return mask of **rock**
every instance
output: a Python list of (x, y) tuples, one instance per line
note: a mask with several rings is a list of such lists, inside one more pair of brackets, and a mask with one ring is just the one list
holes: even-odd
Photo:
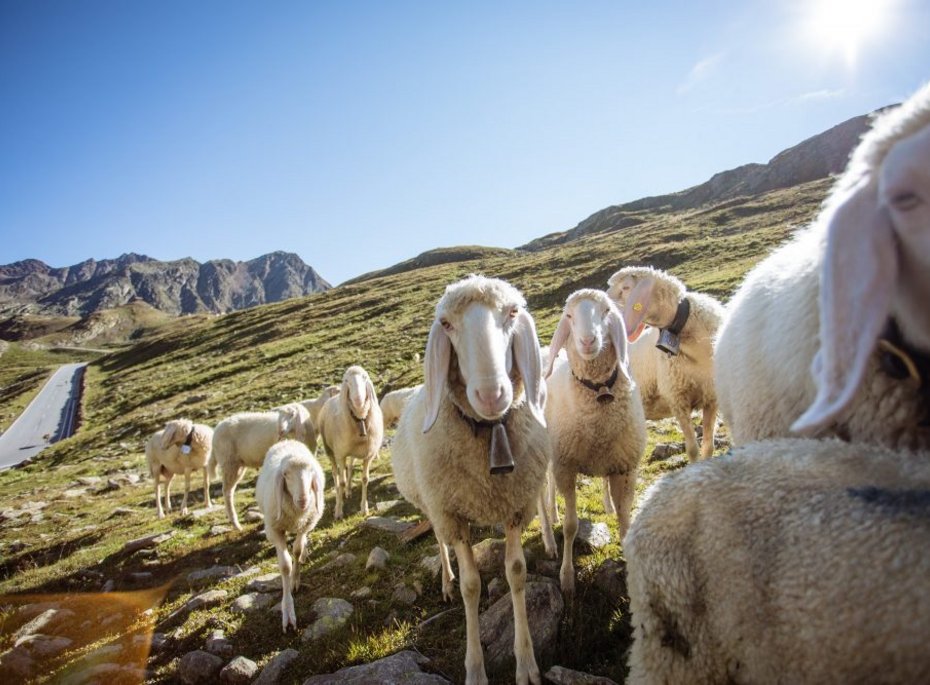
[(509, 589), (506, 582), (501, 577), (496, 577), (491, 580), (487, 587), (489, 603), (492, 604), (505, 594)]
[(287, 668), (298, 656), (298, 652), (293, 649), (287, 649), (274, 656), (261, 672), (258, 678), (254, 681), (253, 685), (277, 685), (281, 680), (282, 676)]
[(607, 524), (603, 522), (592, 523), (590, 520), (580, 518), (575, 545), (580, 546), (581, 550), (591, 551), (595, 549), (600, 549), (610, 543), (611, 539), (611, 535)]
[(239, 570), (237, 567), (221, 565), (217, 565), (208, 568), (188, 573), (187, 578), (188, 586), (192, 589), (198, 589), (232, 577), (237, 574)]
[(72, 488), (66, 490), (62, 492), (62, 496), (69, 499), (82, 497), (87, 494), (87, 488)]
[(280, 573), (269, 573), (252, 579), (245, 587), (246, 592), (261, 592), (263, 593), (281, 591), (283, 588)]
[(478, 569), (483, 579), (496, 574), (504, 570), (505, 549), (506, 545), (504, 540), (488, 538), (473, 546), (473, 552)]
[(337, 557), (320, 568), (321, 571), (329, 571), (349, 565), (356, 560), (356, 555), (349, 553), (344, 553), (337, 556)]
[(628, 601), (628, 594), (625, 580), (626, 574), (625, 564), (613, 559), (606, 559), (595, 572), (593, 580), (594, 586), (608, 597), (612, 605)]
[(230, 605), (230, 611), (237, 613), (245, 613), (266, 608), (275, 603), (275, 596), (269, 593), (248, 593), (240, 596)]
[(81, 485), (86, 486), (93, 486), (98, 485), (102, 482), (102, 478), (98, 476), (83, 476), (76, 478), (76, 482)]
[(374, 547), (369, 554), (366, 564), (366, 570), (377, 569), (384, 569), (390, 556), (387, 551), (380, 547)]
[(225, 601), (229, 593), (225, 590), (212, 590), (194, 596), (183, 605), (172, 613), (166, 620), (170, 620), (180, 616), (202, 608), (216, 605)]
[(19, 508), (24, 512), (35, 512), (43, 509), (49, 506), (49, 503), (41, 500), (34, 501), (29, 501), (22, 504)]
[(192, 519), (197, 520), (208, 516), (219, 511), (220, 509), (214, 506), (209, 508), (205, 507), (194, 509), (189, 510), (188, 517)]
[[(564, 608), (564, 603), (560, 591), (554, 584), (547, 582), (527, 582), (525, 592), (527, 615), (537, 661), (542, 663), (555, 647), (559, 625)], [(512, 657), (514, 638), (513, 613), (511, 593), (507, 593), (479, 617), (479, 630), (489, 670), (503, 667)]]
[(354, 598), (358, 599), (362, 599), (366, 598), (370, 596), (372, 592), (371, 588), (367, 586), (363, 586), (357, 590), (352, 592), (351, 595)]
[(106, 593), (111, 592), (115, 589), (116, 584), (114, 580), (108, 579), (102, 587), (102, 592)]
[(302, 685), (368, 685), (372, 683), (415, 685), (449, 685), (450, 681), (438, 675), (423, 672), (420, 667), (429, 663), (427, 659), (412, 651), (406, 650), (370, 663), (344, 668), (332, 674), (315, 675), (304, 681)]
[(544, 674), (544, 681), (553, 685), (618, 685), (612, 679), (569, 669), (556, 665)]
[(232, 532), (232, 527), (225, 525), (218, 524), (211, 526), (207, 534), (208, 537), (214, 537), (226, 534)]
[(402, 503), (402, 500), (393, 499), (377, 502), (374, 506), (374, 510), (378, 512), (385, 512), (389, 510), (395, 506)]
[(118, 507), (112, 511), (112, 516), (127, 516), (135, 514), (137, 510), (127, 507)]
[(257, 664), (253, 661), (243, 656), (238, 656), (227, 664), (219, 673), (219, 678), (221, 682), (227, 685), (250, 685), (258, 670)]
[(415, 603), (418, 597), (417, 591), (403, 583), (395, 585), (391, 600), (395, 603), (407, 605), (411, 605)]
[(313, 603), (312, 610), (317, 616), (317, 620), (302, 633), (302, 641), (312, 641), (338, 629), (346, 623), (353, 612), (354, 608), (349, 602), (336, 598), (320, 598)]
[(247, 511), (244, 516), (244, 519), (246, 522), (259, 523), (264, 521), (264, 517), (262, 513), (257, 511)]
[[(0, 674), (5, 674), (19, 676), (19, 681), (23, 682), (35, 675), (41, 668), (41, 664), (36, 664), (26, 648), (13, 648), (0, 656)], [(14, 681), (11, 677), (9, 680)]]
[(151, 642), (151, 652), (154, 653), (160, 652), (166, 645), (167, 641), (167, 637), (164, 633), (158, 632), (152, 633)]
[(210, 684), (216, 681), (224, 662), (221, 658), (202, 650), (197, 650), (188, 653), (181, 657), (178, 667), (178, 675), (181, 681), (187, 685)]
[(9, 553), (15, 554), (24, 550), (29, 546), (20, 540), (15, 540), (8, 544), (7, 548)]
[(538, 574), (549, 577), (558, 577), (560, 573), (560, 562), (556, 560), (550, 560), (537, 560), (535, 564), (535, 569)]
[(390, 533), (400, 536), (409, 529), (414, 527), (416, 524), (393, 517), (388, 517), (374, 516), (366, 519), (362, 524), (363, 527)]
[(248, 578), (261, 573), (261, 566), (252, 566), (237, 574), (233, 578), (240, 579)]
[(14, 642), (17, 642), (23, 638), (38, 634), (54, 633), (56, 624), (65, 619), (73, 617), (74, 613), (68, 610), (51, 607), (44, 610), (17, 629), (13, 635)]
[(25, 649), (32, 659), (45, 660), (56, 656), (70, 647), (74, 642), (70, 639), (65, 637), (36, 634), (32, 634), (19, 639), (15, 643), (14, 648), (18, 648)]
[(153, 574), (150, 572), (132, 572), (127, 575), (128, 582), (137, 585), (141, 585), (153, 582), (154, 578)]
[(676, 442), (672, 443), (657, 443), (649, 459), (649, 462), (663, 460), (680, 453), (684, 452), (686, 446), (681, 442)]
[(425, 557), (420, 560), (419, 566), (426, 571), (429, 577), (433, 579), (437, 578), (441, 573), (441, 559), (439, 555)]
[(132, 540), (126, 542), (121, 550), (125, 553), (131, 553), (142, 549), (154, 547), (166, 541), (175, 535), (175, 530), (170, 530), (165, 532), (153, 534)]
[(235, 650), (233, 643), (226, 638), (223, 630), (213, 630), (210, 636), (206, 640), (204, 650), (210, 653), (225, 659), (231, 658)]

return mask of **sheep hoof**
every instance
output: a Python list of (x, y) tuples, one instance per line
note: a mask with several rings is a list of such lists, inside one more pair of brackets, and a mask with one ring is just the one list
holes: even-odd
[(185, 507), (181, 509), (181, 515), (183, 516), (187, 516), (189, 512), (188, 508), (186, 507)]

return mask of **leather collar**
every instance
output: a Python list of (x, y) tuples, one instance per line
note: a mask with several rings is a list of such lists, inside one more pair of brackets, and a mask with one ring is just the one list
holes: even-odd
[(680, 335), (690, 316), (690, 302), (686, 296), (679, 303), (673, 320), (670, 325), (662, 329), (670, 332), (677, 336)]
[(576, 381), (595, 392), (599, 392), (603, 388), (611, 389), (617, 381), (619, 374), (619, 365), (616, 365), (610, 377), (604, 383), (596, 383), (587, 379), (580, 378), (572, 371), (572, 376)]

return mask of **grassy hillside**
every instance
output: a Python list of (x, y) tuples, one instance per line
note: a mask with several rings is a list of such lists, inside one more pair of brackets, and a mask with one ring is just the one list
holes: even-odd
[[(30, 467), (0, 474), (0, 499), (8, 509), (36, 500), (50, 501), (39, 521), (0, 515), (0, 593), (98, 591), (107, 578), (122, 590), (178, 578), (154, 616), (169, 639), (149, 663), (154, 682), (173, 682), (179, 656), (201, 647), (213, 628), (222, 628), (240, 653), (262, 664), (288, 646), (300, 651), (286, 682), (386, 655), (406, 645), (417, 648), (456, 683), (464, 678), (464, 617), (460, 601), (444, 605), (438, 581), (420, 569), (419, 560), (436, 552), (431, 536), (403, 546), (394, 536), (361, 527), (356, 487), (345, 520), (334, 524), (329, 510), (311, 539), (304, 584), (295, 597), (300, 628), (310, 624), (314, 599), (341, 596), (356, 607), (347, 627), (318, 642), (304, 643), (297, 634), (282, 635), (277, 611), (236, 614), (229, 607), (247, 581), (235, 578), (215, 584), (231, 593), (220, 606), (168, 621), (168, 616), (194, 594), (183, 580), (187, 572), (216, 564), (258, 566), (265, 572), (277, 570), (273, 549), (262, 538), (260, 524), (248, 523), (244, 533), (209, 531), (213, 525), (227, 523), (221, 509), (204, 517), (155, 519), (150, 480), (106, 489), (91, 485), (85, 494), (61, 497), (81, 477), (143, 473), (143, 439), (167, 420), (182, 415), (213, 424), (232, 412), (266, 407), (317, 394), (321, 387), (338, 380), (346, 366), (357, 362), (368, 368), (380, 393), (422, 381), (422, 367), (414, 358), (422, 352), (435, 303), (446, 284), (473, 271), (505, 278), (525, 292), (544, 344), (551, 338), (564, 297), (579, 287), (603, 287), (609, 274), (627, 264), (650, 264), (672, 271), (692, 288), (725, 298), (752, 265), (814, 215), (830, 183), (823, 181), (689, 212), (643, 215), (639, 226), (588, 235), (576, 241), (531, 253), (490, 254), (471, 261), (442, 264), (357, 282), (321, 294), (206, 319), (191, 319), (172, 331), (103, 357), (87, 369), (83, 427), (76, 436), (49, 449)], [(614, 522), (602, 512), (598, 482), (586, 482), (579, 498), (579, 516), (608, 523), (615, 540), (595, 553), (575, 557), (580, 581), (574, 612), (566, 612), (556, 653), (539, 659), (542, 669), (557, 663), (623, 680), (630, 628), (623, 602), (607, 602), (592, 580), (593, 570), (607, 558), (622, 559)], [(374, 469), (371, 503), (398, 500), (390, 472), (389, 445)], [(125, 540), (173, 528), (178, 532), (151, 556), (119, 552)], [(547, 572), (536, 523), (525, 534), (530, 573)], [(682, 458), (644, 463), (639, 491), (665, 471), (683, 466)], [(392, 554), (386, 571), (365, 572), (365, 558), (375, 544)], [(649, 444), (682, 439), (672, 421), (651, 424)], [(397, 583), (423, 583), (422, 593), (411, 606), (392, 598)], [(254, 472), (249, 472), (236, 498), (240, 511), (253, 502)], [(417, 511), (403, 502), (389, 505), (389, 515), (416, 520)], [(347, 551), (358, 558), (336, 571), (321, 568)], [(491, 674), (492, 682), (513, 682), (510, 666)], [(364, 585), (372, 590), (365, 600), (349, 596)], [(132, 581), (137, 571), (155, 574), (149, 582)], [(89, 649), (116, 637), (114, 628)], [(494, 532), (476, 531), (476, 542)]]

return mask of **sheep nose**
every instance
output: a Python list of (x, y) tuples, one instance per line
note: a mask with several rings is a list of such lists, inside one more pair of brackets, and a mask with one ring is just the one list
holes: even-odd
[(496, 406), (501, 400), (504, 393), (504, 389), (502, 384), (498, 384), (490, 389), (486, 388), (483, 390), (480, 388), (476, 389), (476, 394), (480, 402), (488, 406)]
[(596, 338), (594, 335), (584, 336), (579, 339), (584, 347), (589, 348), (593, 346), (595, 342)]

